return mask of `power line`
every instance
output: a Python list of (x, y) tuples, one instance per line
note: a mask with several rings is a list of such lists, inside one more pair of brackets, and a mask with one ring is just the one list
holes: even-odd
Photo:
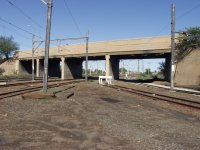
[[(176, 18), (176, 21), (180, 20), (182, 18), (186, 15), (190, 13), (199, 7), (200, 7), (200, 2), (199, 4), (188, 10)], [(169, 23), (165, 25), (157, 34), (159, 34), (163, 31), (167, 29), (171, 24)]]
[(11, 26), (15, 27), (17, 29), (27, 33), (28, 34), (34, 35), (38, 37), (38, 38), (42, 38), (41, 37), (34, 34), (33, 33), (26, 30), (8, 21), (4, 19), (3, 20), (0, 16), (0, 21), (4, 22), (5, 23), (10, 25)]
[(6, 31), (11, 31), (16, 33), (18, 35), (26, 39), (32, 39), (29, 37), (27, 37), (21, 34), (20, 34), (13, 30), (1, 24), (0, 25), (2, 28), (8, 30)]
[(200, 2), (199, 4), (188, 10), (184, 13), (178, 17), (177, 17), (176, 21), (180, 19), (184, 16), (190, 13), (199, 7), (200, 7)]
[(66, 1), (67, 0), (63, 0), (66, 8), (68, 11), (77, 29), (80, 35), (83, 36), (81, 31), (80, 30), (80, 29), (77, 23), (75, 18), (72, 13)]
[[(20, 8), (14, 4), (14, 3), (9, 0), (6, 0), (7, 2), (17, 10), (24, 16), (29, 20), (31, 21), (37, 26), (41, 29), (45, 31), (46, 29), (41, 25), (35, 21), (33, 21), (35, 20), (31, 18), (33, 17), (31, 17)], [(55, 36), (56, 38), (55, 34), (51, 33)]]
[(20, 8), (10, 1), (8, 0), (6, 0), (8, 3), (16, 9), (24, 16), (29, 20), (31, 21), (40, 28), (44, 30), (46, 28), (43, 27), (35, 21), (28, 15)]

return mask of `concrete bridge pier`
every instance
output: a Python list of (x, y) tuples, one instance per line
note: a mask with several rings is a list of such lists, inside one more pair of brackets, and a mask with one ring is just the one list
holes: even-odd
[(36, 77), (43, 77), (44, 67), (44, 59), (36, 59), (36, 70), (35, 68), (36, 72)]
[(36, 77), (39, 77), (40, 75), (40, 60), (38, 59), (36, 59)]
[(83, 60), (79, 58), (68, 58), (62, 57), (61, 60), (61, 77), (62, 81), (64, 79), (71, 79), (82, 78), (82, 64)]
[(18, 74), (19, 74), (20, 67), (19, 63), (21, 62), (18, 60), (16, 60), (15, 65), (15, 73)]
[(115, 80), (119, 79), (119, 59), (114, 57), (114, 56), (107, 55), (105, 56), (106, 62), (105, 60), (106, 65), (105, 63), (106, 67), (105, 65), (106, 71), (106, 76), (113, 76), (114, 81)]
[(65, 57), (62, 57), (61, 60), (61, 79), (64, 80), (65, 78), (65, 73), (66, 69), (64, 68), (66, 68)]

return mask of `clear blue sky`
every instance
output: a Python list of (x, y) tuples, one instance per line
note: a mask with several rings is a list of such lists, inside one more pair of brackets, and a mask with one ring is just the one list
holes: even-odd
[[(172, 0), (66, 0), (67, 3), (83, 35), (85, 35), (88, 30), (90, 31), (90, 41), (99, 41), (131, 38), (161, 35), (170, 35), (170, 20), (171, 12), (170, 12)], [(40, 36), (45, 37), (45, 30), (46, 20), (47, 8), (40, 0), (0, 0), (1, 3), (0, 8), (0, 17), (5, 20), (21, 28)], [(51, 39), (71, 37), (77, 37), (81, 36), (70, 15), (69, 12), (66, 8), (63, 0), (53, 0), (52, 33)], [(176, 30), (179, 31), (191, 26), (200, 26), (200, 0), (175, 0), (176, 10)], [(15, 41), (19, 43), (20, 49), (31, 49), (31, 35), (17, 29), (1, 21), (0, 22), (0, 34), (8, 36), (12, 35)], [(23, 11), (27, 15), (31, 17), (31, 20), (22, 15), (17, 9), (7, 2), (11, 2)], [(43, 27), (41, 29), (37, 24)], [(57, 43), (53, 44), (57, 46)]]

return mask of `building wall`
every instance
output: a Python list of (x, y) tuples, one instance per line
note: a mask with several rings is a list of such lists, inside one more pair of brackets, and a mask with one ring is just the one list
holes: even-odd
[(175, 78), (175, 83), (176, 85), (185, 86), (200, 86), (200, 49), (196, 49), (198, 50), (195, 50), (190, 53), (183, 59), (178, 63), (176, 67)]

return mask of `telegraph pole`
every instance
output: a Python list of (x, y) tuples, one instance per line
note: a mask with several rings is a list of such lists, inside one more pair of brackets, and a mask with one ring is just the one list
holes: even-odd
[(44, 65), (43, 83), (43, 92), (47, 92), (48, 82), (48, 65), (49, 53), (50, 37), (51, 21), (52, 10), (53, 4), (52, 0), (48, 0), (47, 3), (48, 8), (47, 17), (46, 33), (45, 49)]
[(34, 41), (35, 36), (36, 35), (32, 34), (32, 81), (34, 81), (34, 53), (35, 49), (34, 46), (35, 42)]
[(86, 47), (85, 60), (85, 80), (88, 81), (88, 72), (87, 74), (88, 66), (88, 47), (89, 37), (89, 33), (88, 31), (86, 38)]
[(174, 87), (174, 76), (175, 68), (174, 59), (175, 43), (175, 8), (174, 1), (172, 2), (171, 11), (171, 84), (170, 88), (173, 89)]

